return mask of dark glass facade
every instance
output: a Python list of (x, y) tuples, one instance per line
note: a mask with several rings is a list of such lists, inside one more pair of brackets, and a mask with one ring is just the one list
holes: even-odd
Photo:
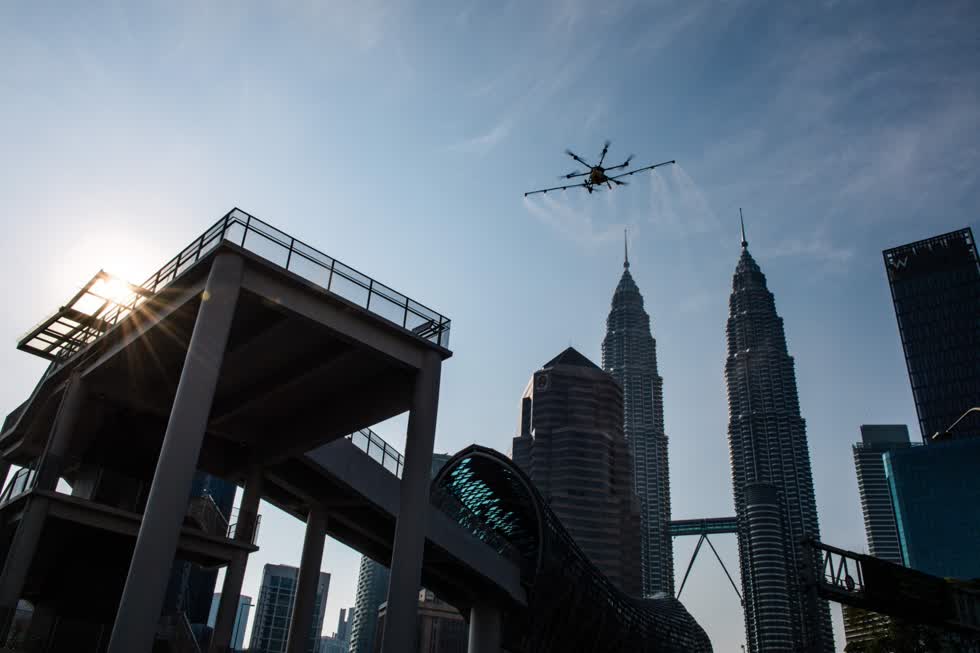
[(980, 579), (980, 456), (980, 437), (892, 451), (885, 455), (885, 469), (893, 499), (903, 559), (906, 566), (935, 576), (963, 579)]
[(503, 616), (503, 648), (513, 653), (536, 653), (540, 651), (561, 651), (567, 653), (653, 653), (657, 652), (696, 653), (712, 651), (707, 635), (676, 598), (640, 599), (628, 596), (608, 580), (577, 544), (527, 475), (504, 454), (474, 444), (451, 459), (433, 482), (431, 503), (498, 552), (521, 566), (521, 582), (527, 590), (527, 607), (513, 608)]
[[(250, 653), (283, 653), (286, 646), (289, 626), (295, 598), (298, 569), (290, 566), (266, 564), (263, 570), (263, 577), (256, 608), (249, 648)], [(321, 572), (318, 581), (311, 629), (305, 653), (318, 653), (331, 574)]]
[[(164, 602), (163, 614), (186, 613), (190, 624), (207, 624), (215, 588), (218, 571), (214, 569), (207, 569), (179, 559), (174, 562)], [(196, 472), (193, 479), (190, 497), (210, 496), (226, 521), (230, 519), (237, 486), (220, 478), (200, 472)]]
[[(980, 259), (971, 229), (965, 229), (883, 251), (884, 258), (923, 439), (929, 444), (932, 434), (944, 431), (966, 411), (980, 402)], [(980, 437), (980, 415), (974, 414), (959, 425), (953, 433), (954, 437)]]
[(610, 581), (631, 596), (641, 596), (641, 557), (640, 506), (633, 488), (631, 459), (623, 431), (623, 392), (617, 381), (573, 348), (568, 348), (535, 372), (522, 400), (521, 434), (513, 440), (513, 461), (528, 475), (577, 544)]

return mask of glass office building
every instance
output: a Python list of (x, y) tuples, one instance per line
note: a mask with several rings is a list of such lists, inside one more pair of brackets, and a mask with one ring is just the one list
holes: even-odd
[[(923, 439), (929, 444), (932, 434), (944, 431), (968, 409), (977, 405), (980, 398), (980, 260), (972, 231), (968, 228), (883, 251), (884, 258)], [(974, 414), (954, 429), (954, 437), (980, 437), (980, 415)]]
[[(285, 650), (296, 591), (299, 569), (291, 566), (266, 564), (263, 569), (263, 577), (256, 608), (249, 649), (250, 653), (283, 653)], [(314, 607), (314, 613), (306, 653), (318, 653), (331, 574), (320, 572)]]
[(892, 495), (903, 558), (906, 566), (935, 576), (962, 579), (980, 578), (980, 463), (980, 438), (957, 440), (891, 451), (884, 455), (886, 473)]

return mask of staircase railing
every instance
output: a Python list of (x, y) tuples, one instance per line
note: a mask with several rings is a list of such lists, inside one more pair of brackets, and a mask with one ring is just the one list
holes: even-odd
[(188, 506), (187, 515), (202, 530), (207, 534), (219, 537), (228, 537), (229, 529), (228, 522), (210, 495), (206, 493), (204, 495), (192, 498)]

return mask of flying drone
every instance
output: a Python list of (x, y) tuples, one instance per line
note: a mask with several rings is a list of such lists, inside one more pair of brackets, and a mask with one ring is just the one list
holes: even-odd
[(591, 194), (605, 185), (612, 191), (613, 183), (617, 186), (629, 185), (622, 178), (647, 170), (651, 170), (662, 166), (676, 163), (673, 160), (643, 167), (619, 174), (610, 176), (606, 173), (613, 171), (625, 169), (630, 165), (633, 155), (631, 155), (620, 165), (604, 168), (603, 163), (611, 142), (606, 141), (601, 152), (599, 161), (596, 165), (592, 165), (568, 149), (564, 151), (578, 163), (586, 167), (587, 171), (573, 171), (559, 178), (568, 179), (586, 177), (579, 183), (532, 191), (524, 193), (525, 198), (530, 195), (572, 188), (583, 187)]

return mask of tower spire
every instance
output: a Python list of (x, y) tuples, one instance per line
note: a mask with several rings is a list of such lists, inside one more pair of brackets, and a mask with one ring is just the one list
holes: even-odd
[(624, 228), (624, 269), (629, 269), (630, 265), (628, 257), (628, 228)]
[(741, 231), (741, 244), (742, 248), (746, 248), (748, 243), (747, 243), (745, 230), (744, 219), (742, 213), (742, 209), (740, 206), (739, 211), (740, 215)]

